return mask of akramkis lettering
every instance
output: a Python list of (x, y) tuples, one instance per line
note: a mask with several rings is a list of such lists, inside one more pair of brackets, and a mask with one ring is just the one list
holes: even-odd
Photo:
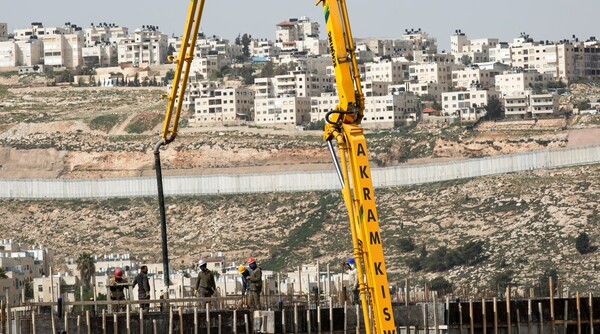
[(337, 65), (337, 63), (335, 55), (335, 51), (333, 41), (332, 33), (330, 32), (329, 31), (328, 36), (330, 52), (334, 69)]

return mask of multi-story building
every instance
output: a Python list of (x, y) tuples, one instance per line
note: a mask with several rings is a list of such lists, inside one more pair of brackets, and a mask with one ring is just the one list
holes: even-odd
[(89, 47), (104, 43), (119, 44), (121, 40), (126, 39), (129, 34), (129, 29), (126, 27), (122, 27), (112, 23), (109, 24), (105, 23), (95, 25), (93, 24), (89, 27), (84, 29), (85, 42), (85, 46)]
[(302, 17), (300, 18), (290, 18), (289, 20), (281, 22), (276, 25), (276, 45), (280, 47), (282, 52), (300, 52), (305, 51), (310, 54), (317, 55), (321, 54), (327, 50), (327, 43), (323, 40), (319, 40), (319, 25), (317, 22), (313, 22), (307, 17)]
[[(43, 47), (43, 56), (40, 60), (46, 68), (55, 69), (63, 69), (61, 68), (74, 69), (83, 66), (83, 60), (82, 49), (84, 41), (84, 35), (81, 27), (67, 22), (64, 27), (53, 27), (45, 28), (41, 22), (34, 22), (30, 28), (24, 29), (18, 29), (14, 31), (14, 37), (15, 41), (22, 41), (32, 43), (36, 39), (41, 40)], [(33, 61), (37, 56), (37, 46), (32, 46), (30, 49), (32, 60), (23, 60), (21, 65), (27, 65), (29, 66), (39, 64)]]
[[(565, 61), (565, 70), (559, 67), (559, 77), (561, 72), (565, 72), (566, 82), (569, 82), (574, 79), (583, 78), (594, 81), (600, 81), (600, 41), (598, 41), (592, 36), (589, 41), (577, 43), (571, 50), (573, 54), (572, 61), (573, 66), (571, 74), (567, 65), (570, 65), (568, 61)], [(559, 52), (563, 49), (569, 49), (569, 46), (558, 46)]]
[(496, 48), (499, 43), (498, 38), (486, 38), (469, 40), (467, 36), (458, 29), (455, 34), (451, 36), (451, 53), (455, 56), (455, 60), (457, 63), (468, 64), (490, 61), (490, 49)]
[(504, 72), (500, 71), (502, 70), (483, 69), (476, 65), (474, 65), (467, 68), (461, 70), (457, 70), (452, 72), (452, 87), (457, 88), (468, 88), (474, 85), (477, 85), (485, 89), (495, 87), (495, 76)]
[(31, 249), (11, 240), (0, 240), (0, 268), (4, 269), (8, 278), (4, 279), (0, 279), (0, 297), (13, 303), (17, 303), (23, 294), (27, 284), (31, 284), (34, 279), (47, 275), (49, 270), (52, 259), (52, 252), (46, 249), (39, 247), (35, 247)]
[(238, 120), (250, 120), (252, 117), (252, 113), (254, 105), (254, 91), (247, 88), (239, 88), (226, 87), (222, 88), (215, 88), (204, 92), (205, 95), (195, 99), (195, 104), (192, 113), (191, 122), (206, 124), (207, 123), (217, 123), (222, 124)]
[(585, 42), (576, 40), (574, 41), (564, 40), (558, 43), (547, 41), (534, 42), (527, 36), (516, 38), (510, 46), (511, 65), (515, 68), (534, 69), (541, 73), (547, 74), (551, 74), (556, 81), (562, 81), (566, 83), (578, 78), (586, 78), (592, 80), (598, 80), (600, 76), (598, 69), (600, 66), (600, 42), (593, 37)]
[(412, 56), (414, 51), (422, 51), (428, 54), (432, 54), (437, 52), (437, 40), (419, 29), (406, 29), (405, 32), (400, 39), (380, 39), (376, 38), (356, 39), (357, 49), (362, 45), (366, 46), (370, 50), (377, 56), (381, 57), (386, 56), (401, 55), (407, 57)]
[(282, 96), (256, 99), (254, 109), (255, 110), (254, 121), (257, 125), (282, 126), (292, 127), (309, 123), (311, 119), (311, 98), (306, 96), (302, 97), (291, 94)]
[(489, 48), (489, 62), (501, 63), (502, 64), (510, 65), (511, 61), (511, 50), (508, 43), (504, 42), (499, 42), (495, 48)]
[(367, 80), (388, 82), (392, 84), (399, 84), (409, 79), (409, 68), (410, 64), (409, 62), (397, 61), (384, 60), (380, 62), (373, 62), (364, 64), (364, 79)]
[(276, 97), (286, 95), (286, 96), (293, 95), (300, 97), (305, 97), (318, 96), (321, 92), (328, 91), (333, 91), (333, 81), (332, 77), (324, 74), (315, 74), (304, 71), (290, 71), (288, 74), (275, 76), (271, 78), (259, 78), (255, 79), (256, 95), (257, 99)]
[(473, 87), (465, 91), (447, 92), (442, 94), (442, 99), (441, 104), (445, 115), (456, 115), (465, 120), (477, 120), (486, 113), (485, 107), (488, 103), (488, 100), (492, 97), (498, 97), (498, 93), (492, 90), (484, 90)]
[(160, 64), (165, 63), (167, 56), (167, 36), (152, 26), (145, 26), (141, 29), (136, 29), (133, 34), (121, 40), (118, 44), (118, 64), (130, 63), (136, 66), (143, 64)]
[(313, 22), (307, 17), (302, 17), (298, 19), (296, 18), (290, 18), (289, 20), (281, 22), (276, 25), (276, 42), (289, 42), (302, 41), (311, 38), (319, 38), (319, 23)]
[(409, 78), (412, 82), (423, 83), (436, 83), (443, 84), (448, 86), (452, 86), (452, 72), (457, 70), (464, 69), (463, 65), (448, 63), (425, 63), (423, 64), (409, 65)]
[(26, 41), (16, 41), (12, 40), (8, 41), (0, 42), (0, 67), (7, 67), (30, 66), (41, 64), (43, 53), (43, 45), (41, 41), (37, 39), (31, 39)]
[(508, 96), (521, 95), (523, 96), (527, 94), (527, 91), (533, 90), (537, 88), (541, 89), (550, 82), (554, 81), (552, 74), (541, 74), (534, 70), (524, 71), (517, 70), (513, 71), (507, 71), (502, 74), (496, 75), (495, 80), (495, 90), (501, 93), (503, 97)]
[(193, 59), (190, 68), (190, 73), (196, 73), (202, 76), (203, 79), (210, 79), (211, 75), (221, 70), (225, 66), (231, 65), (231, 59), (225, 54), (218, 53), (216, 54), (211, 54)]
[[(388, 94), (384, 95), (370, 96), (365, 96), (365, 104), (364, 117), (361, 124), (365, 127), (370, 128), (391, 128), (418, 120), (417, 119), (419, 100), (412, 92), (391, 91), (388, 86)], [(324, 118), (326, 113), (334, 109), (339, 102), (338, 96), (333, 93), (325, 93), (320, 96), (311, 98), (311, 121), (315, 122)]]
[(0, 42), (8, 40), (8, 28), (7, 23), (1, 22), (0, 23)]
[(528, 92), (527, 94), (511, 95), (505, 96), (503, 99), (504, 108), (506, 117), (531, 118), (541, 117), (551, 115), (559, 111), (560, 106), (559, 105), (560, 97), (556, 94), (531, 94)]
[(269, 59), (274, 58), (279, 56), (281, 51), (280, 47), (276, 46), (272, 41), (264, 40), (252, 40), (249, 46), (249, 52), (252, 57), (264, 57)]
[(126, 39), (129, 33), (128, 28), (119, 26), (112, 23), (102, 23), (84, 29), (85, 40), (84, 41), (84, 46), (82, 50), (84, 65), (88, 67), (105, 67), (116, 66), (118, 61), (117, 50), (117, 46), (122, 40)]
[(404, 86), (400, 91), (406, 91), (411, 92), (416, 95), (419, 96), (427, 95), (431, 97), (437, 101), (441, 100), (442, 93), (449, 91), (449, 85), (442, 83), (423, 82), (425, 83), (417, 82), (406, 82)]

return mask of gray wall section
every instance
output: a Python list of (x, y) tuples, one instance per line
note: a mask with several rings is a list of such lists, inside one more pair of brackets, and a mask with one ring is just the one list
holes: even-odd
[[(372, 169), (374, 187), (389, 187), (434, 182), (537, 169), (563, 167), (576, 165), (600, 163), (600, 145), (565, 149), (545, 150), (516, 154), (423, 165), (410, 165)], [(332, 167), (332, 172), (298, 172), (263, 174), (186, 176), (182, 177), (163, 177), (163, 187), (165, 195), (197, 195), (303, 191), (336, 190), (342, 188)], [(99, 179), (65, 180), (56, 179), (0, 180), (0, 198), (25, 199), (55, 199), (157, 196), (157, 183), (155, 178), (129, 178), (127, 179)]]

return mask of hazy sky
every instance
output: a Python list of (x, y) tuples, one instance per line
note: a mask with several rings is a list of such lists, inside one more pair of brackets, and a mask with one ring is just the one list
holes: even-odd
[[(406, 28), (420, 28), (437, 39), (441, 50), (449, 47), (449, 37), (458, 28), (470, 38), (498, 38), (502, 41), (510, 41), (524, 31), (531, 35), (535, 40), (557, 40), (570, 37), (574, 34), (584, 40), (592, 36), (600, 37), (600, 0), (511, 0), (497, 1), (473, 0), (420, 0), (416, 1), (396, 0), (347, 0), (352, 29), (355, 37), (400, 37)], [(40, 0), (31, 2), (2, 0), (0, 22), (7, 22), (10, 30), (29, 27), (31, 22), (41, 22), (46, 26), (61, 26), (67, 21), (86, 28), (91, 23), (105, 22), (113, 23), (133, 29), (146, 25), (155, 25), (168, 34), (182, 35), (189, 0), (105, 0), (101, 1), (69, 0)], [(306, 16), (321, 24), (322, 36), (324, 29), (321, 7), (314, 7), (315, 0), (207, 0), (201, 27), (207, 34), (232, 39), (240, 33), (248, 33), (254, 37), (275, 39), (275, 24), (288, 18)]]

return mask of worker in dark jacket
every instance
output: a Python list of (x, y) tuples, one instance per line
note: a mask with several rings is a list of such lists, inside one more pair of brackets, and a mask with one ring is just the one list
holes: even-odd
[(199, 265), (200, 271), (199, 271), (197, 280), (194, 292), (194, 296), (197, 297), (200, 290), (200, 297), (211, 297), (214, 293), (216, 289), (216, 285), (214, 276), (212, 272), (207, 269), (207, 265), (204, 260), (200, 260)]
[(250, 300), (250, 308), (255, 309), (260, 309), (260, 294), (262, 290), (262, 270), (257, 264), (255, 258), (249, 258), (247, 263), (252, 271), (252, 273), (245, 278), (250, 282), (249, 290)]
[(251, 273), (249, 269), (245, 266), (244, 265), (240, 265), (238, 269), (239, 274), (242, 276), (242, 288), (241, 292), (242, 296), (242, 306), (244, 307), (249, 305), (247, 292), (249, 288), (250, 282), (246, 279)]
[[(140, 267), (140, 273), (136, 276), (132, 286), (132, 290), (137, 284), (138, 288), (138, 300), (150, 300), (150, 287), (148, 278), (147, 274), (149, 269), (145, 265)], [(140, 307), (145, 311), (149, 311), (149, 303), (140, 303)]]

